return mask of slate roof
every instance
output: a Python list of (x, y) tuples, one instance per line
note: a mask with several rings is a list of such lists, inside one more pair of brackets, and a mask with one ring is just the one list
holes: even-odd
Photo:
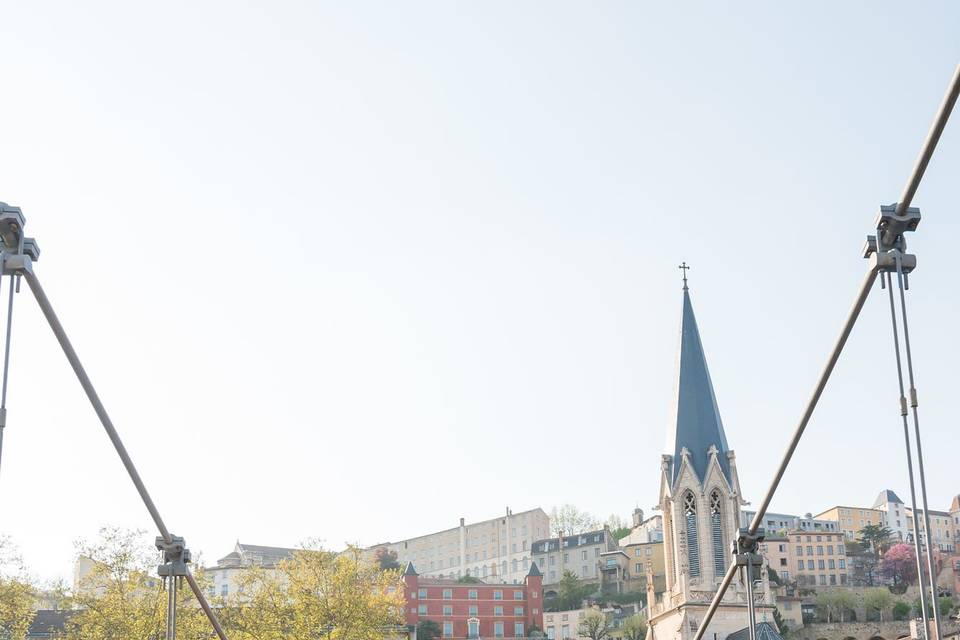
[(543, 575), (537, 566), (536, 562), (531, 562), (530, 568), (527, 575), (529, 577), (541, 577)]
[[(604, 529), (573, 535), (563, 537), (563, 549), (574, 548), (582, 545), (584, 546), (598, 544), (606, 542), (607, 531)], [(531, 546), (531, 553), (538, 554), (543, 553), (547, 553), (560, 550), (560, 538), (554, 537), (533, 542)]]
[(720, 465), (727, 481), (732, 483), (729, 464), (726, 454), (729, 450), (690, 297), (688, 290), (684, 288), (677, 393), (677, 412), (672, 441), (673, 448), (672, 481), (676, 480), (681, 464), (681, 451), (685, 448), (689, 451), (691, 464), (699, 479), (704, 479), (709, 459), (708, 450), (716, 445)]
[(298, 549), (245, 544), (237, 542), (234, 551), (218, 560), (217, 567), (224, 568), (254, 565), (268, 567), (276, 566), (279, 562), (291, 558)]
[[(763, 621), (756, 624), (756, 636), (757, 640), (783, 640), (782, 636), (778, 633), (775, 627), (767, 621)], [(728, 635), (726, 640), (749, 640), (749, 626), (732, 633)]]
[(894, 491), (888, 489), (880, 492), (874, 503), (873, 509), (888, 503), (895, 503), (904, 504)]
[(32, 620), (26, 637), (29, 639), (38, 638), (51, 638), (63, 632), (65, 628), (65, 623), (68, 618), (76, 614), (78, 611), (64, 610), (50, 610), (38, 610)]

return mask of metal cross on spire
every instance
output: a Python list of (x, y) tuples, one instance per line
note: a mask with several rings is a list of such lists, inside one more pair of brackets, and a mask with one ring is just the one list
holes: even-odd
[(688, 290), (687, 279), (687, 272), (690, 268), (684, 261), (678, 268), (682, 270), (683, 274), (683, 289), (684, 291)]

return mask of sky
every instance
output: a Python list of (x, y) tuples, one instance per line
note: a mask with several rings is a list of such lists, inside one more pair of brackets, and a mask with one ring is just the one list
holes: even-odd
[[(288, 547), (313, 537), (333, 548), (401, 539), (504, 513), (571, 503), (602, 517), (654, 506), (673, 403), (681, 303), (680, 261), (688, 261), (691, 293), (720, 408), (747, 501), (762, 497), (866, 270), (859, 250), (880, 206), (897, 200), (960, 55), (957, 3), (351, 2), (39, 2), (0, 7), (0, 200), (22, 207), (42, 251), (37, 272), (170, 529), (208, 563), (230, 552), (235, 541)], [(0, 526), (39, 578), (70, 577), (76, 539), (93, 539), (104, 525), (153, 531), (151, 522), (26, 287), (15, 303), (6, 433), (0, 475)], [(771, 506), (776, 512), (816, 513), (838, 504), (870, 506), (882, 488), (909, 494), (886, 298), (873, 295)], [(960, 489), (956, 479), (957, 263), (949, 257), (960, 230), (960, 122), (950, 122), (914, 203), (924, 218), (909, 247), (918, 256), (909, 301), (931, 508), (945, 509)]]

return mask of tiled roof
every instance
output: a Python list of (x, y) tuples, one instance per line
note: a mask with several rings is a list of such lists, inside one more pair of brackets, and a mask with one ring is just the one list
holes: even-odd
[[(776, 628), (767, 621), (764, 621), (756, 624), (756, 636), (757, 640), (783, 640), (782, 636), (777, 632)], [(749, 626), (744, 628), (732, 633), (727, 636), (727, 640), (749, 640)]]
[[(591, 545), (605, 542), (607, 533), (605, 529), (598, 530), (570, 536), (563, 536), (563, 549), (574, 548), (583, 545)], [(535, 554), (546, 553), (560, 550), (560, 538), (555, 537), (533, 542), (531, 546), (531, 553)]]

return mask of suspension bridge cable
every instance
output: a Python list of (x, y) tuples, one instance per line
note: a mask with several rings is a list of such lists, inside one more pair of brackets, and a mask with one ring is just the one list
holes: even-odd
[[(897, 274), (904, 342), (904, 348), (907, 364), (911, 408), (914, 428), (914, 436), (917, 452), (917, 460), (920, 483), (923, 513), (928, 576), (936, 635), (941, 637), (941, 617), (937, 600), (938, 593), (933, 563), (933, 545), (925, 478), (920, 430), (919, 426), (917, 393), (915, 384), (905, 298), (905, 283), (901, 262), (898, 256), (897, 261)], [(916, 538), (920, 536), (915, 523)], [(906, 428), (906, 416), (904, 416), (904, 423)]]
[[(914, 544), (919, 583), (922, 585), (924, 581), (924, 574), (921, 548), (919, 534), (919, 524), (912, 450), (909, 432), (907, 405), (904, 389), (900, 343), (896, 317), (891, 277), (888, 271), (882, 275), (888, 291), (896, 367), (900, 395), (899, 397), (900, 411), (902, 420), (912, 509), (912, 517), (914, 524)], [(925, 598), (921, 597), (921, 611), (924, 637), (929, 639), (928, 614)]]

